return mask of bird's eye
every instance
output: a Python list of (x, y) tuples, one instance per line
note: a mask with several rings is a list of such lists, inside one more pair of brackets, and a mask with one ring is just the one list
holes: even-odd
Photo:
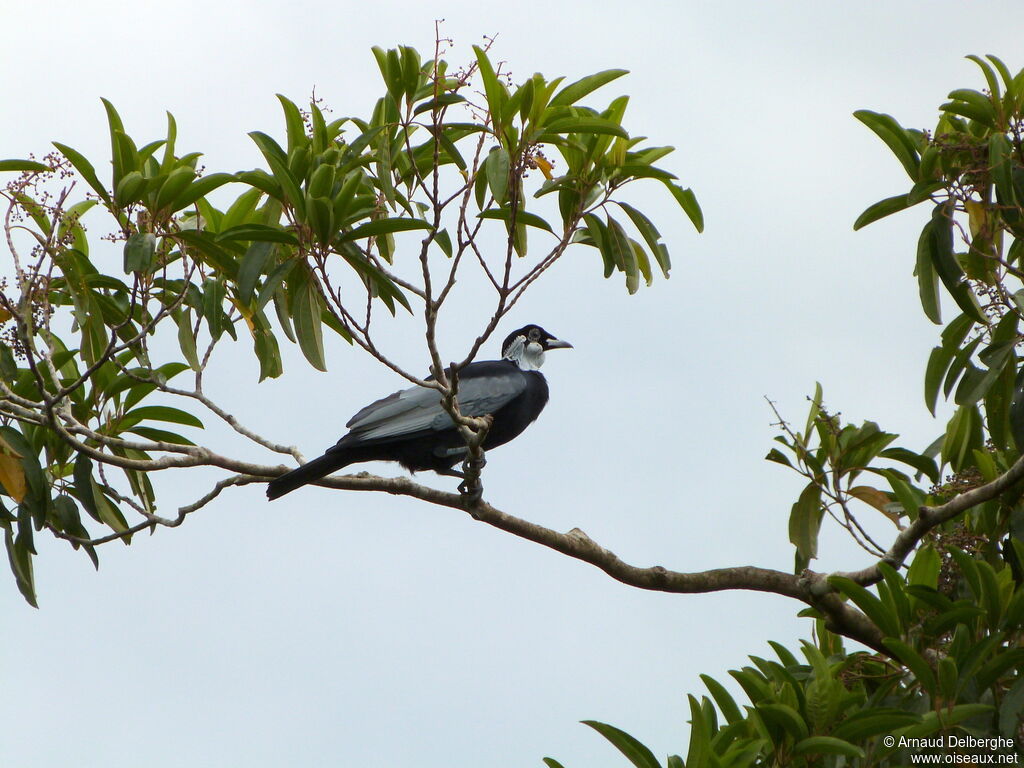
[(540, 338), (540, 333), (539, 329), (534, 328), (529, 331), (528, 336), (531, 341), (538, 341)]

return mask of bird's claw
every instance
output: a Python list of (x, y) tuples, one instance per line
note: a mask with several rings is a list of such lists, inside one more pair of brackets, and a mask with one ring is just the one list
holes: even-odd
[(479, 459), (467, 458), (462, 465), (465, 472), (475, 471), (477, 473), (481, 472), (487, 463), (486, 457), (482, 454)]
[(469, 503), (474, 504), (482, 499), (483, 489), (480, 479), (480, 473), (486, 465), (487, 462), (485, 456), (481, 455), (478, 459), (468, 458), (463, 462), (464, 480), (458, 487), (460, 494), (467, 499)]
[(466, 500), (470, 504), (475, 504), (482, 499), (483, 491), (482, 485), (477, 481), (471, 484), (464, 480), (458, 487), (458, 491)]

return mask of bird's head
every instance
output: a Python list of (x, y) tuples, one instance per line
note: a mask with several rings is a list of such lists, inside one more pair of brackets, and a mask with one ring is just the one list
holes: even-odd
[(502, 347), (503, 358), (515, 362), (522, 370), (536, 370), (540, 368), (544, 360), (545, 352), (552, 349), (572, 348), (571, 344), (555, 337), (539, 326), (535, 325), (528, 325), (511, 333), (505, 340)]

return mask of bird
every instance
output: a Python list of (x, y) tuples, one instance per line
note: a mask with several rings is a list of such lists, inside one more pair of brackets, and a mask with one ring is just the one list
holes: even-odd
[[(464, 477), (454, 466), (467, 458), (468, 448), (451, 417), (443, 408), (441, 392), (433, 388), (414, 386), (375, 401), (357, 412), (346, 424), (350, 431), (321, 456), (270, 481), (266, 489), (268, 500), (274, 500), (302, 486), (316, 481), (351, 464), (379, 460), (396, 462), (411, 472), (430, 470), (442, 475)], [(531, 324), (510, 333), (502, 344), (502, 360), (472, 362), (458, 371), (457, 399), (461, 414), (470, 417), (491, 416), (492, 422), (481, 446), (484, 451), (507, 443), (523, 432), (539, 415), (549, 399), (549, 389), (545, 378), (539, 371), (548, 350), (572, 348), (570, 343), (556, 338), (538, 325)]]

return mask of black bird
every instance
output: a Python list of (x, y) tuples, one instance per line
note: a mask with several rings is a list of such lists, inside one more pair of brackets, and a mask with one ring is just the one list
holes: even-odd
[[(378, 460), (396, 461), (410, 471), (432, 470), (440, 474), (463, 476), (452, 467), (465, 459), (468, 449), (450, 416), (442, 407), (440, 394), (437, 390), (417, 386), (394, 393), (363, 408), (348, 421), (349, 432), (323, 455), (269, 482), (266, 495), (272, 500), (354, 463)], [(493, 416), (493, 422), (481, 446), (485, 451), (508, 442), (517, 436), (538, 417), (547, 402), (549, 394), (546, 380), (539, 370), (547, 350), (572, 347), (569, 343), (556, 338), (537, 325), (528, 325), (508, 335), (502, 346), (503, 360), (472, 362), (458, 373), (458, 401), (461, 414), (471, 417)]]

